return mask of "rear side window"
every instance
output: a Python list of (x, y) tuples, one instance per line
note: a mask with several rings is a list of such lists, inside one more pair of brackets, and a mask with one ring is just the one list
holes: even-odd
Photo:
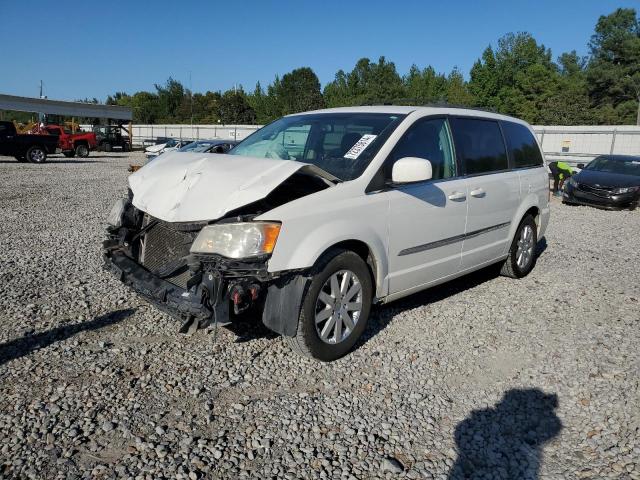
[(540, 150), (534, 137), (530, 130), (525, 126), (520, 124), (509, 122), (502, 123), (504, 133), (507, 141), (509, 152), (513, 162), (513, 167), (518, 168), (534, 167), (543, 165), (543, 159)]
[(470, 175), (488, 173), (508, 169), (507, 155), (500, 127), (497, 121), (480, 119), (464, 118), (452, 118), (451, 122), (455, 144), (464, 165), (465, 174)]

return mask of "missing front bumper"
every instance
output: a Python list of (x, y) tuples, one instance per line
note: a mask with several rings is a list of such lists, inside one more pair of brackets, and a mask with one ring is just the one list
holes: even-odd
[(115, 274), (117, 278), (160, 309), (185, 322), (195, 320), (202, 322), (213, 320), (223, 324), (229, 323), (228, 296), (224, 294), (225, 290), (222, 279), (214, 277), (212, 273), (204, 276), (200, 284), (195, 288), (188, 290), (179, 287), (154, 275), (122, 252), (113, 252), (105, 255), (105, 268)]

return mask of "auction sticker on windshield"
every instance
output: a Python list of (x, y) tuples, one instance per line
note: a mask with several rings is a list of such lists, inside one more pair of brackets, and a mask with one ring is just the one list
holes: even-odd
[(359, 156), (369, 145), (378, 135), (366, 134), (359, 139), (344, 156), (344, 158), (353, 159), (357, 159)]

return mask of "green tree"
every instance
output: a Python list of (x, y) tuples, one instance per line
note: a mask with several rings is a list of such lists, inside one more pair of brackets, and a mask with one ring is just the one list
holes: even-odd
[(322, 95), (320, 83), (316, 75), (311, 68), (303, 67), (294, 70), (284, 75), (278, 84), (275, 93), (279, 99), (282, 106), (282, 115), (324, 108), (324, 101)]
[(141, 91), (134, 94), (128, 106), (133, 107), (133, 115), (135, 123), (149, 124), (153, 124), (157, 122), (160, 114), (158, 98), (157, 96), (149, 92)]
[(418, 104), (436, 103), (443, 102), (447, 99), (447, 95), (448, 81), (445, 75), (437, 73), (433, 67), (429, 66), (421, 70), (415, 64), (410, 67), (409, 73), (404, 77), (404, 82), (407, 99), (411, 102)]
[(497, 109), (499, 108), (498, 101), (498, 92), (503, 85), (499, 77), (494, 51), (490, 45), (484, 51), (481, 58), (476, 61), (472, 67), (470, 73), (470, 78), (469, 89), (474, 96), (478, 105), (482, 107)]
[(219, 113), (222, 123), (227, 124), (255, 124), (256, 120), (256, 116), (255, 112), (247, 100), (247, 94), (240, 88), (226, 91), (221, 97), (219, 104)]
[(469, 90), (467, 82), (465, 82), (463, 75), (457, 68), (454, 68), (446, 79), (446, 89), (445, 94), (447, 103), (452, 105), (467, 106), (473, 106), (476, 100)]
[(640, 24), (635, 9), (624, 9), (620, 8), (609, 15), (600, 17), (596, 25), (594, 34), (589, 44), (591, 55), (587, 71), (587, 78), (590, 97), (593, 104), (602, 109), (602, 121), (619, 124), (634, 123), (640, 126)]
[(585, 109), (586, 92), (584, 83), (583, 64), (574, 52), (560, 56), (560, 67), (551, 60), (551, 51), (541, 45), (528, 33), (510, 33), (499, 39), (497, 49), (487, 48), (471, 68), (469, 88), (479, 106), (487, 107), (503, 113), (520, 117), (531, 123), (553, 123), (574, 124), (584, 117), (578, 107)]
[(393, 62), (388, 62), (384, 57), (380, 57), (377, 63), (373, 63), (367, 58), (360, 59), (351, 72), (347, 73), (341, 70), (337, 72), (335, 79), (326, 86), (324, 90), (325, 101), (328, 106), (355, 105), (392, 102), (406, 97), (406, 91), (402, 79), (398, 73)]
[(179, 122), (181, 120), (185, 121), (185, 118), (180, 118), (179, 109), (183, 104), (185, 95), (185, 90), (182, 84), (178, 81), (170, 77), (164, 85), (155, 84), (155, 88), (157, 93), (158, 99), (160, 116), (159, 121), (169, 123)]

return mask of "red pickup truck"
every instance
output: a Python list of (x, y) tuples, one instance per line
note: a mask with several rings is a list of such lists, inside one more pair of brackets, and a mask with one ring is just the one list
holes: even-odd
[(97, 147), (97, 143), (96, 134), (91, 132), (89, 133), (84, 132), (78, 133), (73, 133), (69, 130), (58, 125), (47, 125), (45, 128), (49, 134), (56, 135), (58, 136), (58, 146), (66, 157), (72, 157), (76, 156), (81, 157), (88, 157), (91, 150), (95, 150)]

